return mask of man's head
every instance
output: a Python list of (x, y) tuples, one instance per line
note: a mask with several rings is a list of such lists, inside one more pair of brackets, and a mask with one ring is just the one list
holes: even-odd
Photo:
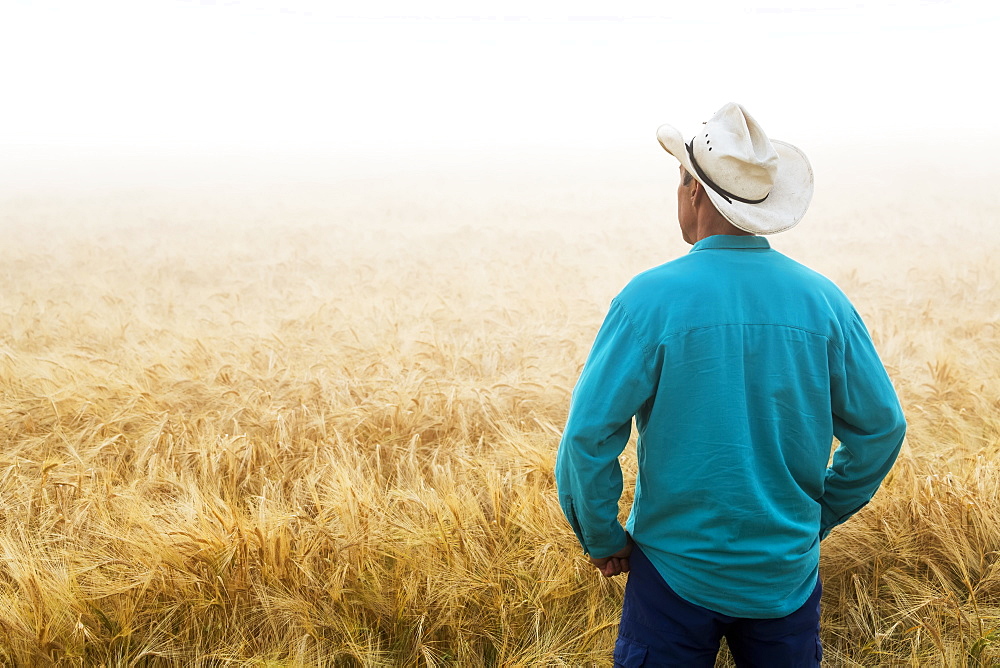
[(747, 235), (752, 234), (736, 227), (725, 218), (716, 208), (707, 195), (704, 186), (698, 181), (681, 164), (680, 168), (680, 182), (677, 192), (678, 205), (677, 214), (683, 240), (692, 245), (702, 239), (716, 234)]
[[(658, 143), (680, 162), (683, 169), (681, 187), (690, 202), (678, 202), (679, 219), (686, 239), (698, 239), (706, 223), (711, 223), (709, 229), (733, 228), (749, 234), (771, 234), (788, 229), (800, 221), (809, 205), (813, 189), (813, 175), (808, 160), (801, 151), (787, 143), (770, 140), (756, 121), (738, 104), (730, 103), (722, 107), (687, 143), (678, 130), (666, 124), (657, 130)], [(717, 231), (712, 233), (742, 233), (729, 231)]]

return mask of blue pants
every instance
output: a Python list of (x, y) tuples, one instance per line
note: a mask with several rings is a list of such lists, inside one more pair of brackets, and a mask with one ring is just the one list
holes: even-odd
[(822, 656), (819, 633), (820, 582), (804, 605), (785, 617), (773, 619), (738, 618), (720, 614), (688, 602), (672, 591), (649, 560), (637, 546), (633, 546), (618, 638), (614, 652), (615, 668), (630, 668), (642, 666), (714, 667), (721, 640), (724, 636), (738, 667), (799, 668), (819, 666)]

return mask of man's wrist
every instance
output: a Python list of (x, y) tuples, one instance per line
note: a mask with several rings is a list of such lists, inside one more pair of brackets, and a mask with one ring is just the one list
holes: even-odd
[(612, 556), (624, 549), (630, 542), (630, 538), (627, 533), (622, 528), (620, 536), (617, 540), (599, 544), (597, 549), (591, 549), (587, 556), (593, 559), (604, 559)]

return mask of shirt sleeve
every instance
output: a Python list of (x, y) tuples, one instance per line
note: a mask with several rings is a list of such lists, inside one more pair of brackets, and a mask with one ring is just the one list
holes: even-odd
[(573, 393), (568, 419), (558, 450), (555, 471), (560, 504), (584, 551), (594, 558), (608, 557), (626, 546), (625, 532), (618, 520), (618, 504), (624, 485), (618, 459), (629, 439), (633, 417), (654, 392), (655, 378), (651, 362), (652, 352), (639, 336), (625, 308), (615, 299), (595, 341)]
[(869, 502), (893, 464), (901, 448), (906, 426), (902, 410), (891, 382), (879, 358), (866, 328), (855, 311), (845, 331), (843, 352), (834, 356), (831, 366), (831, 392), (834, 434), (840, 443), (826, 472), (824, 490), (819, 500), (821, 507), (821, 539), (825, 538), (833, 527), (845, 521)]

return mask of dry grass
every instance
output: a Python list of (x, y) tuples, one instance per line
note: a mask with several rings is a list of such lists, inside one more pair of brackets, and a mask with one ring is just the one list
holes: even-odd
[[(666, 168), (648, 177), (600, 182), (478, 180), (469, 175), (305, 188), (8, 197), (2, 204), (7, 241), (0, 253), (0, 661), (9, 665), (490, 665), (609, 665), (623, 581), (606, 581), (586, 565), (556, 503), (551, 469), (570, 391), (610, 297), (636, 272), (685, 252), (672, 225), (673, 171)], [(903, 457), (872, 504), (823, 544), (824, 637), (829, 665), (967, 666), (1000, 663), (1000, 272), (995, 261), (997, 202), (985, 196), (960, 208), (936, 190), (892, 184), (865, 202), (844, 202), (837, 189), (858, 175), (853, 170), (821, 192), (804, 227), (773, 239), (775, 246), (831, 275), (851, 295), (865, 317), (903, 400), (911, 426)]]

